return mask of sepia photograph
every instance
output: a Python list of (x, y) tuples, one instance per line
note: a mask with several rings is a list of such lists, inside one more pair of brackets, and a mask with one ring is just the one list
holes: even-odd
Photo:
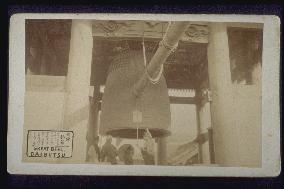
[[(149, 166), (148, 169), (158, 169), (154, 175), (175, 175), (175, 173), (159, 171), (159, 167), (173, 169), (179, 167), (190, 170), (206, 168), (207, 172), (211, 170), (219, 170), (219, 174), (224, 175), (219, 168), (241, 168), (257, 170), (263, 170), (265, 161), (273, 161), (266, 158), (267, 143), (262, 143), (269, 136), (280, 143), (279, 137), (280, 131), (277, 121), (269, 125), (263, 116), (269, 99), (264, 96), (263, 75), (263, 66), (269, 64), (269, 60), (279, 67), (279, 48), (274, 61), (265, 56), (264, 33), (265, 21), (234, 21), (218, 19), (214, 21), (182, 19), (160, 19), (148, 17), (113, 17), (86, 18), (50, 17), (45, 18), (29, 16), (21, 21), (23, 41), (20, 58), (23, 74), (22, 78), (24, 84), (22, 125), (17, 125), (19, 139), (18, 145), (21, 152), (17, 154), (17, 161), (27, 166), (73, 165), (74, 169), (82, 164), (86, 170), (90, 166), (114, 169), (123, 165), (123, 170), (132, 170)], [(280, 150), (276, 144), (274, 151), (279, 157), (273, 157), (274, 175), (280, 168)], [(276, 133), (266, 133), (266, 127), (272, 127)], [(9, 124), (9, 132), (13, 139), (15, 131)], [(178, 168), (178, 175), (191, 175)], [(276, 79), (276, 83), (265, 84), (271, 87), (279, 87)], [(274, 34), (280, 26), (275, 24)], [(279, 34), (274, 39), (279, 40)]]

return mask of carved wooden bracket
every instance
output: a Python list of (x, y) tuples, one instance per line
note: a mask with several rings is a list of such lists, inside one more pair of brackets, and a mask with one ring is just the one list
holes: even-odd
[[(146, 39), (161, 39), (164, 35), (168, 26), (168, 22), (146, 21), (116, 21), (110, 20), (112, 21), (93, 21), (93, 36), (97, 37), (120, 38), (138, 38), (142, 39), (143, 37)], [(186, 42), (204, 43), (208, 43), (208, 29), (207, 25), (192, 23), (182, 37), (181, 41)]]

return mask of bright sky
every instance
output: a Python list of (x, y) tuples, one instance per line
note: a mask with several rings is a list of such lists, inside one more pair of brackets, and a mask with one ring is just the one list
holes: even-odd
[(170, 104), (171, 112), (171, 130), (172, 134), (169, 138), (168, 140), (172, 142), (185, 143), (193, 140), (195, 137), (197, 133), (196, 113), (195, 109), (195, 105), (174, 104), (172, 104), (171, 106)]

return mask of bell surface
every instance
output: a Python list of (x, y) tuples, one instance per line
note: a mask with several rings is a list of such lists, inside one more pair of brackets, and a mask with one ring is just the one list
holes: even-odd
[(148, 128), (153, 138), (154, 137), (161, 137), (170, 135), (170, 126), (171, 120), (169, 96), (165, 78), (164, 79), (163, 73), (158, 83), (153, 84), (149, 81), (143, 92), (138, 98), (133, 95), (133, 88), (135, 84), (143, 74), (145, 70), (143, 55), (142, 51), (136, 50), (127, 50), (127, 51), (119, 53), (114, 57), (110, 66), (102, 100), (102, 102), (99, 133), (103, 135), (112, 135), (113, 137), (126, 138), (142, 138), (146, 128)]

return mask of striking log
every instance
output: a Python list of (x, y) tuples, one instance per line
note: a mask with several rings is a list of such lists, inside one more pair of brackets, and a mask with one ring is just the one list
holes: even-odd
[(159, 47), (150, 62), (147, 66), (145, 71), (141, 78), (138, 81), (134, 86), (133, 92), (136, 97), (139, 97), (143, 91), (148, 82), (149, 76), (152, 77), (156, 75), (159, 71), (160, 67), (166, 60), (173, 50), (177, 48), (178, 44), (179, 41), (185, 31), (189, 25), (189, 22), (175, 22), (169, 25), (166, 33), (163, 39), (160, 43)]

